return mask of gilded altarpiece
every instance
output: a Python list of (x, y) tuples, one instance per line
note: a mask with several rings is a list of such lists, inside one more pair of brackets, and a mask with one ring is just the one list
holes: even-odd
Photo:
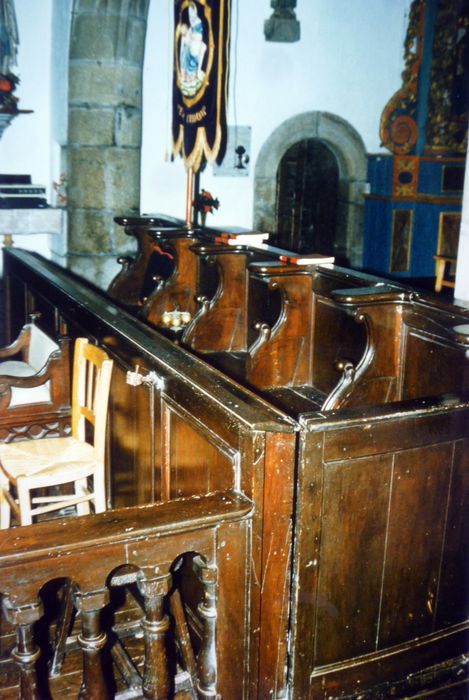
[(364, 264), (367, 269), (403, 277), (431, 278), (435, 273), (433, 256), (438, 252), (441, 235), (441, 221), (451, 221), (454, 229), (461, 210), (469, 110), (469, 0), (414, 0), (411, 6), (404, 48), (404, 67), (401, 86), (384, 107), (380, 123), (380, 139), (389, 154), (370, 155), (368, 159), (370, 190), (365, 203), (365, 227)]

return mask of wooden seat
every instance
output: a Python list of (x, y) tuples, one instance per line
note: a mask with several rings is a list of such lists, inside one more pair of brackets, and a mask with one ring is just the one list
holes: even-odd
[[(21, 525), (31, 524), (33, 516), (75, 505), (78, 515), (90, 513), (89, 502), (93, 502), (95, 512), (102, 512), (106, 509), (105, 488), (105, 468), (104, 464), (107, 411), (111, 375), (113, 362), (103, 350), (91, 345), (86, 338), (78, 338), (75, 343), (72, 396), (72, 432), (70, 437), (48, 438), (0, 445), (0, 529), (9, 528), (12, 507), (18, 517)], [(32, 497), (31, 492), (35, 489), (49, 488), (74, 483), (74, 492)], [(89, 426), (93, 426), (91, 442), (88, 442)], [(89, 489), (88, 480), (93, 477), (93, 489)], [(12, 486), (16, 489), (17, 499), (11, 494)]]
[(443, 286), (451, 288), (455, 287), (454, 279), (451, 280), (446, 277), (446, 270), (448, 265), (450, 269), (456, 262), (456, 258), (442, 255), (434, 255), (435, 265), (435, 292), (441, 292)]

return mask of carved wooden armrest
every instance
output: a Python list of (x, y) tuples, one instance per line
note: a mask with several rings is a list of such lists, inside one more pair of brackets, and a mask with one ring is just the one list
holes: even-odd
[(210, 301), (211, 301), (207, 296), (203, 295), (200, 295), (195, 297), (195, 299), (198, 305), (198, 309), (197, 314), (200, 315), (205, 314), (208, 310), (210, 305)]
[(381, 283), (372, 286), (333, 290), (331, 295), (334, 300), (346, 306), (354, 306), (356, 307), (393, 302), (400, 303), (408, 299), (411, 293), (409, 290), (404, 290), (396, 285)]
[(123, 270), (127, 270), (134, 261), (134, 258), (131, 256), (121, 256), (117, 257), (116, 262), (122, 266)]
[[(0, 374), (0, 411), (15, 407), (16, 411), (30, 404), (50, 403), (57, 408), (62, 408), (70, 405), (69, 376), (69, 339), (64, 337), (58, 340), (59, 347), (50, 353), (46, 362), (37, 372), (33, 366), (23, 362), (6, 361), (7, 370), (4, 374)], [(33, 390), (44, 386), (48, 395), (33, 393), (30, 398), (23, 390)], [(8, 365), (14, 365), (9, 374)], [(18, 394), (12, 395), (13, 390), (19, 390)]]
[(322, 410), (331, 410), (339, 408), (344, 399), (349, 395), (354, 383), (356, 374), (356, 365), (350, 360), (341, 358), (335, 361), (334, 366), (337, 371), (343, 373), (337, 384), (321, 406)]
[(452, 332), (457, 343), (462, 346), (469, 349), (469, 324), (460, 324), (462, 325), (453, 326)]
[(254, 323), (254, 328), (259, 331), (259, 335), (249, 348), (248, 351), (251, 356), (255, 355), (261, 347), (267, 343), (271, 337), (272, 331), (271, 327), (268, 323), (259, 321)]
[(0, 359), (3, 359), (11, 357), (19, 353), (24, 351), (29, 345), (30, 339), (30, 330), (29, 326), (24, 326), (19, 335), (11, 344), (0, 349)]

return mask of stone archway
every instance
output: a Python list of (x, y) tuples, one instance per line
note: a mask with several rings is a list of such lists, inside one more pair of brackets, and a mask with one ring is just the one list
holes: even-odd
[(314, 111), (300, 114), (290, 118), (284, 122), (273, 132), (262, 146), (256, 162), (254, 180), (254, 205), (253, 220), (255, 229), (274, 232), (277, 226), (275, 222), (277, 173), (280, 162), (286, 151), (297, 142), (307, 139), (317, 139), (326, 144), (336, 157), (339, 169), (339, 190), (337, 206), (337, 228), (335, 242), (337, 256), (346, 259), (351, 266), (358, 267), (362, 266), (363, 242), (363, 197), (366, 181), (366, 171), (367, 163), (365, 146), (358, 132), (344, 119), (331, 113)]

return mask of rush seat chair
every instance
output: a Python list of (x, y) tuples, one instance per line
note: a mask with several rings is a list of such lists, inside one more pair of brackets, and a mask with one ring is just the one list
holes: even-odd
[[(103, 350), (90, 344), (86, 338), (78, 338), (75, 342), (72, 390), (72, 423), (70, 436), (32, 440), (0, 445), (0, 529), (10, 527), (11, 509), (15, 512), (21, 525), (32, 524), (34, 516), (75, 505), (78, 516), (89, 513), (91, 501), (96, 513), (106, 510), (105, 483), (105, 446), (108, 403), (113, 362)], [(66, 484), (73, 484), (73, 493), (57, 493)], [(50, 489), (50, 495), (41, 495), (46, 489)], [(36, 488), (41, 490), (40, 495), (33, 495)]]

